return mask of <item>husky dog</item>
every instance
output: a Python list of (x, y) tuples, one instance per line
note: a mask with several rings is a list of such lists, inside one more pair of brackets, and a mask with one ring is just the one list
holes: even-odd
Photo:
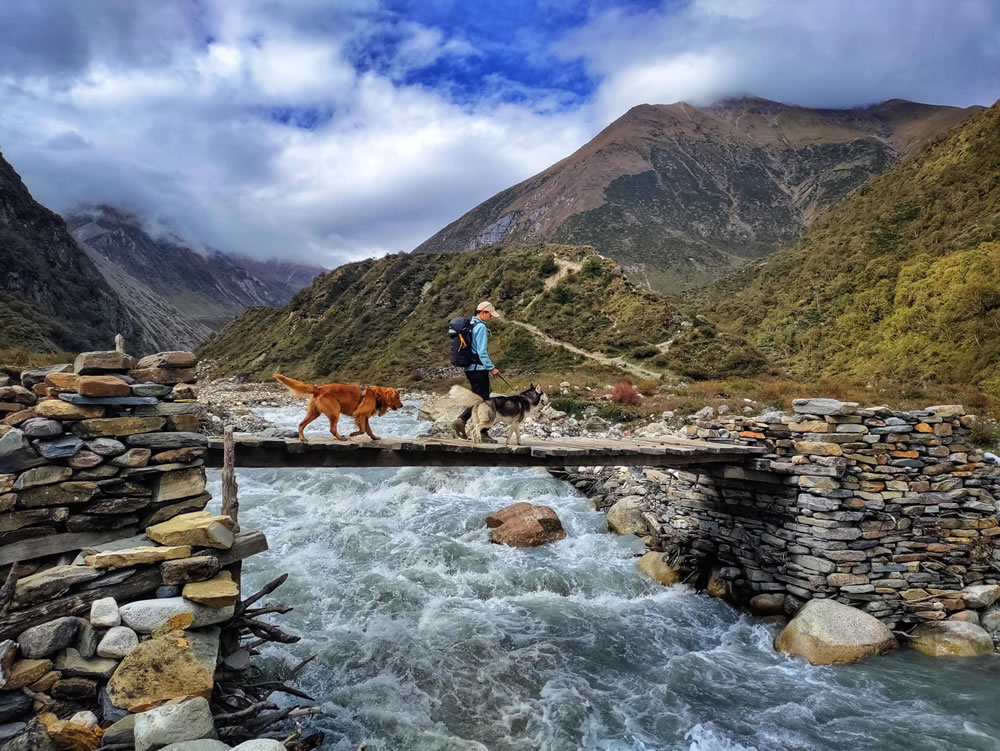
[(449, 395), (451, 399), (458, 402), (464, 407), (471, 407), (472, 411), (468, 425), (469, 434), (473, 443), (478, 443), (482, 440), (481, 431), (489, 428), (499, 421), (506, 423), (510, 426), (506, 442), (509, 446), (512, 437), (516, 437), (516, 443), (520, 446), (520, 426), (523, 421), (538, 411), (548, 403), (548, 398), (539, 387), (532, 384), (528, 390), (513, 396), (494, 396), (485, 400), (468, 389), (456, 385), (451, 388)]

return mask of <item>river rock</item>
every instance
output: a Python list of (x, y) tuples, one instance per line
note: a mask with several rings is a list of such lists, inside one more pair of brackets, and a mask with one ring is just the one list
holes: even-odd
[(192, 582), (198, 582), (210, 579), (219, 571), (221, 565), (215, 556), (197, 556), (181, 560), (167, 561), (161, 564), (161, 576), (165, 585), (182, 585)]
[(49, 656), (71, 645), (76, 637), (79, 621), (74, 617), (62, 617), (27, 629), (18, 635), (17, 640), (22, 656), (28, 659), (38, 659)]
[(85, 449), (82, 449), (69, 459), (67, 463), (71, 468), (80, 470), (92, 468), (102, 463), (103, 459), (98, 455)]
[(793, 409), (796, 414), (827, 415), (853, 415), (857, 413), (858, 403), (850, 402), (842, 402), (834, 399), (814, 398), (800, 398), (793, 400)]
[(92, 728), (67, 720), (60, 720), (54, 713), (46, 712), (39, 715), (39, 719), (44, 727), (48, 735), (58, 748), (68, 751), (92, 751), (97, 748), (101, 741), (102, 733), (99, 729)]
[(284, 751), (285, 747), (281, 742), (273, 739), (253, 739), (244, 742), (233, 748), (232, 751)]
[(163, 473), (153, 480), (152, 495), (153, 502), (160, 503), (199, 495), (205, 491), (206, 478), (204, 468), (187, 468)]
[(33, 388), (34, 385), (45, 382), (48, 375), (59, 373), (72, 373), (73, 366), (70, 364), (59, 364), (55, 365), (29, 369), (22, 371), (21, 376), (21, 384), (27, 388)]
[(73, 366), (73, 372), (80, 375), (98, 374), (116, 371), (121, 372), (130, 370), (135, 367), (135, 358), (124, 353), (113, 351), (85, 352), (78, 355)]
[(126, 448), (123, 443), (113, 438), (103, 437), (87, 440), (85, 444), (90, 451), (104, 457), (113, 457), (118, 456), (126, 452)]
[(56, 420), (40, 417), (34, 417), (22, 423), (20, 427), (26, 436), (30, 438), (46, 438), (61, 435), (63, 431), (62, 424)]
[(139, 644), (138, 637), (134, 630), (124, 626), (115, 626), (108, 630), (97, 647), (97, 655), (101, 657), (122, 660), (130, 654)]
[(48, 693), (55, 683), (62, 678), (61, 673), (53, 670), (48, 672), (38, 680), (28, 686), (31, 691), (38, 693)]
[(31, 711), (33, 706), (33, 700), (21, 691), (11, 691), (0, 694), (0, 723), (5, 723), (22, 716)]
[(65, 459), (71, 457), (79, 451), (83, 447), (83, 442), (79, 437), (68, 435), (50, 439), (37, 439), (31, 443), (39, 454), (49, 460), (58, 459)]
[(216, 516), (204, 511), (178, 515), (165, 522), (147, 528), (146, 533), (149, 538), (164, 545), (189, 545), (193, 547), (207, 547), (221, 549), (230, 549), (235, 539), (233, 531), (235, 524), (230, 517), (223, 515)]
[(76, 374), (69, 372), (60, 372), (58, 373), (50, 373), (45, 376), (43, 384), (53, 389), (60, 391), (75, 391), (77, 383), (80, 377)]
[(749, 609), (753, 615), (763, 617), (775, 615), (783, 615), (784, 611), (786, 596), (782, 593), (762, 593), (751, 598), (749, 602)]
[[(65, 522), (69, 515), (68, 509), (60, 507), (43, 508), (21, 511), (9, 511), (0, 516), (0, 532), (11, 532), (37, 524), (48, 522)], [(10, 504), (4, 503), (5, 508)]]
[(1000, 597), (1000, 585), (992, 584), (994, 585), (973, 585), (965, 587), (959, 594), (960, 598), (965, 601), (968, 608), (977, 609), (987, 608), (994, 604)]
[(118, 664), (115, 660), (100, 658), (83, 658), (75, 648), (68, 648), (56, 659), (55, 669), (61, 672), (64, 677), (75, 677), (90, 678), (105, 681), (110, 678)]
[(161, 751), (230, 751), (230, 747), (221, 741), (209, 739), (202, 739), (204, 740), (188, 741), (172, 744), (163, 748)]
[(205, 454), (205, 449), (196, 447), (185, 448), (169, 450), (157, 453), (152, 456), (152, 461), (157, 464), (176, 463), (184, 463), (203, 458)]
[(147, 465), (152, 453), (150, 449), (142, 448), (132, 448), (127, 450), (124, 454), (117, 456), (111, 460), (111, 464), (115, 466), (128, 468), (143, 467)]
[(144, 528), (164, 522), (184, 513), (204, 510), (211, 497), (210, 493), (203, 493), (197, 496), (159, 507), (153, 512), (143, 517), (141, 524)]
[(96, 579), (102, 573), (90, 567), (69, 565), (62, 565), (48, 568), (18, 580), (16, 587), (15, 601), (20, 605), (24, 605), (60, 596), (76, 585)]
[(157, 751), (168, 745), (185, 741), (216, 738), (216, 733), (209, 705), (205, 698), (197, 697), (178, 703), (173, 703), (154, 708), (137, 715), (135, 725), (135, 751)]
[(651, 578), (663, 585), (668, 586), (678, 583), (680, 578), (676, 571), (664, 560), (664, 555), (662, 552), (650, 551), (641, 556), (636, 563), (636, 568)]
[(171, 397), (176, 400), (196, 400), (198, 395), (197, 387), (192, 384), (186, 383), (181, 383), (174, 386), (171, 392)]
[(13, 484), (13, 490), (19, 490), (66, 481), (72, 476), (72, 470), (67, 467), (52, 465), (47, 465), (30, 469), (22, 473)]
[(978, 612), (974, 610), (962, 610), (948, 616), (948, 620), (963, 621), (977, 626), (981, 626), (980, 618)]
[[(174, 449), (188, 447), (207, 447), (207, 437), (199, 433), (189, 432), (165, 432), (163, 433), (146, 433), (129, 436), (126, 440), (130, 446), (149, 448), (157, 452), (169, 449)], [(147, 418), (132, 418), (135, 419), (145, 419), (166, 421), (161, 417), (151, 417)]]
[(0, 472), (17, 472), (46, 463), (45, 459), (39, 456), (33, 448), (25, 434), (22, 430), (13, 428), (0, 436)]
[(34, 716), (18, 734), (0, 748), (0, 751), (61, 751), (50, 737), (43, 724), (38, 718)]
[(994, 645), (988, 632), (982, 628), (973, 624), (960, 621), (945, 620), (922, 623), (910, 635), (910, 646), (923, 654), (934, 657), (974, 657), (989, 654), (994, 651)]
[(85, 565), (100, 569), (109, 569), (124, 568), (139, 565), (158, 563), (165, 561), (189, 557), (191, 553), (191, 547), (187, 545), (156, 547), (152, 546), (140, 547), (122, 550), (107, 551), (85, 556)]
[(191, 643), (191, 647), (196, 657), (206, 670), (214, 675), (218, 663), (220, 646), (221, 630), (217, 625), (203, 629), (187, 631), (186, 636)]
[[(12, 666), (17, 657), (18, 647), (17, 643), (9, 639), (0, 641), (0, 686), (3, 686), (9, 679)], [(0, 715), (0, 723), (4, 720)]]
[(227, 621), (233, 614), (234, 608), (211, 608), (185, 600), (181, 597), (173, 598), (145, 600), (137, 601), (120, 606), (122, 622), (139, 633), (150, 633), (159, 625), (173, 616), (187, 613), (193, 616), (192, 627), (197, 628)]
[(131, 389), (133, 394), (137, 396), (149, 396), (160, 397), (165, 396), (171, 392), (171, 386), (162, 384), (146, 383), (138, 383), (132, 385)]
[(610, 530), (618, 534), (646, 534), (647, 530), (643, 515), (643, 497), (636, 495), (630, 495), (622, 498), (609, 508), (607, 515), (607, 523)]
[(161, 417), (118, 417), (116, 418), (88, 419), (82, 421), (74, 427), (74, 432), (85, 438), (95, 438), (105, 436), (133, 436), (159, 430), (165, 425), (165, 419)]
[(74, 504), (85, 503), (91, 500), (98, 491), (98, 487), (94, 482), (84, 481), (71, 481), (41, 486), (28, 489), (18, 494), (18, 504), (23, 508), (34, 508), (56, 506), (64, 506)]
[(555, 511), (548, 506), (537, 506), (525, 503), (518, 503), (507, 507), (487, 517), (487, 526), (491, 528), (490, 538), (492, 542), (513, 547), (534, 547), (564, 539), (566, 533)]
[(130, 374), (136, 381), (148, 383), (157, 383), (167, 385), (172, 385), (197, 381), (197, 373), (195, 368), (175, 368), (157, 367), (155, 368), (145, 368), (132, 370)]
[(721, 573), (720, 567), (713, 567), (706, 585), (705, 591), (710, 597), (719, 598), (724, 598), (728, 596), (728, 589), (727, 584)]
[[(134, 732), (136, 715), (132, 714), (126, 714), (125, 716), (117, 720), (105, 730), (104, 737), (104, 742), (108, 745), (127, 744), (134, 745)], [(107, 721), (107, 714), (105, 714), (105, 721)]]
[(76, 640), (74, 646), (83, 658), (89, 659), (95, 656), (99, 640), (99, 635), (96, 628), (89, 622), (85, 619), (79, 617), (79, 626)]
[[(213, 578), (206, 581), (189, 583), (184, 586), (182, 593), (183, 597), (193, 602), (214, 608), (223, 608), (235, 605), (239, 597), (240, 592), (230, 573), (226, 571), (221, 571)], [(532, 546), (530, 545), (515, 545), (519, 547)]]
[(29, 686), (47, 674), (53, 668), (53, 662), (48, 659), (22, 659), (14, 662), (10, 669), (8, 679), (1, 689), (5, 691), (11, 691)]
[(89, 711), (84, 711), (74, 714), (68, 721), (90, 728), (96, 727), (98, 720), (95, 714)]
[(100, 406), (86, 405), (77, 405), (58, 399), (46, 399), (39, 402), (35, 408), (36, 414), (41, 417), (65, 421), (71, 421), (100, 418), (104, 415), (104, 408)]
[[(0, 744), (4, 744), (11, 739), (15, 740), (22, 736), (27, 732), (28, 724), (23, 721), (4, 723), (0, 724)], [(9, 748), (7, 745), (1, 745), (0, 750), (5, 751)], [(37, 749), (32, 749), (32, 751), (37, 751)]]
[(871, 656), (882, 654), (898, 645), (889, 628), (876, 618), (855, 608), (827, 599), (814, 599), (806, 603), (787, 626), (779, 633), (774, 643), (775, 649), (791, 655), (803, 657), (813, 664), (839, 664), (859, 662)]
[(996, 635), (1000, 635), (1000, 606), (993, 606), (983, 613), (980, 617), (980, 625), (987, 631)]
[(97, 693), (97, 683), (91, 679), (81, 678), (61, 678), (54, 683), (51, 689), (52, 696), (58, 699), (69, 701), (91, 700), (96, 699)]
[(80, 377), (77, 382), (76, 392), (80, 395), (86, 397), (122, 397), (131, 395), (131, 389), (129, 385), (120, 379), (113, 376), (89, 375)]

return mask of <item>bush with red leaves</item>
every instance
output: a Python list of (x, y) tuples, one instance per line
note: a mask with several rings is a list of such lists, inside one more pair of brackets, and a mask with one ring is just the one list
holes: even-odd
[(611, 400), (617, 404), (628, 405), (638, 404), (639, 400), (639, 390), (627, 380), (622, 380), (613, 387), (611, 391)]

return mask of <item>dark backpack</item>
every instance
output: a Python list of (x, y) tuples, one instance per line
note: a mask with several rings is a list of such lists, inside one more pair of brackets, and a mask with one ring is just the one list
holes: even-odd
[(481, 364), (479, 356), (474, 352), (472, 334), (474, 325), (473, 318), (456, 317), (449, 322), (450, 352), (450, 359), (452, 366), (464, 368), (470, 365)]

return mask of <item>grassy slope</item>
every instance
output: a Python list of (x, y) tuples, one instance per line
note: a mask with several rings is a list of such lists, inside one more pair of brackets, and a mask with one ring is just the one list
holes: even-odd
[[(345, 265), (318, 278), (282, 309), (253, 308), (237, 318), (204, 347), (203, 356), (217, 360), (221, 373), (242, 371), (265, 378), (277, 370), (312, 379), (400, 379), (418, 368), (447, 366), (447, 321), (456, 315), (470, 315), (478, 301), (489, 298), (506, 316), (534, 324), (553, 337), (585, 349), (613, 354), (649, 356), (650, 345), (668, 339), (678, 323), (675, 311), (662, 298), (628, 283), (613, 262), (599, 258), (590, 248), (541, 244), (507, 249), (490, 248), (461, 254), (402, 254)], [(567, 372), (591, 367), (583, 357), (543, 343), (520, 327), (492, 322), (491, 355), (502, 368), (548, 373)], [(546, 291), (544, 282), (558, 272), (555, 257), (582, 266)]]
[(730, 336), (756, 345), (794, 376), (804, 378), (827, 375), (874, 380), (887, 379), (902, 383), (978, 383), (994, 396), (1000, 393), (1000, 107), (996, 104), (918, 154), (862, 187), (821, 221), (800, 244), (706, 294), (700, 310), (717, 321)]

